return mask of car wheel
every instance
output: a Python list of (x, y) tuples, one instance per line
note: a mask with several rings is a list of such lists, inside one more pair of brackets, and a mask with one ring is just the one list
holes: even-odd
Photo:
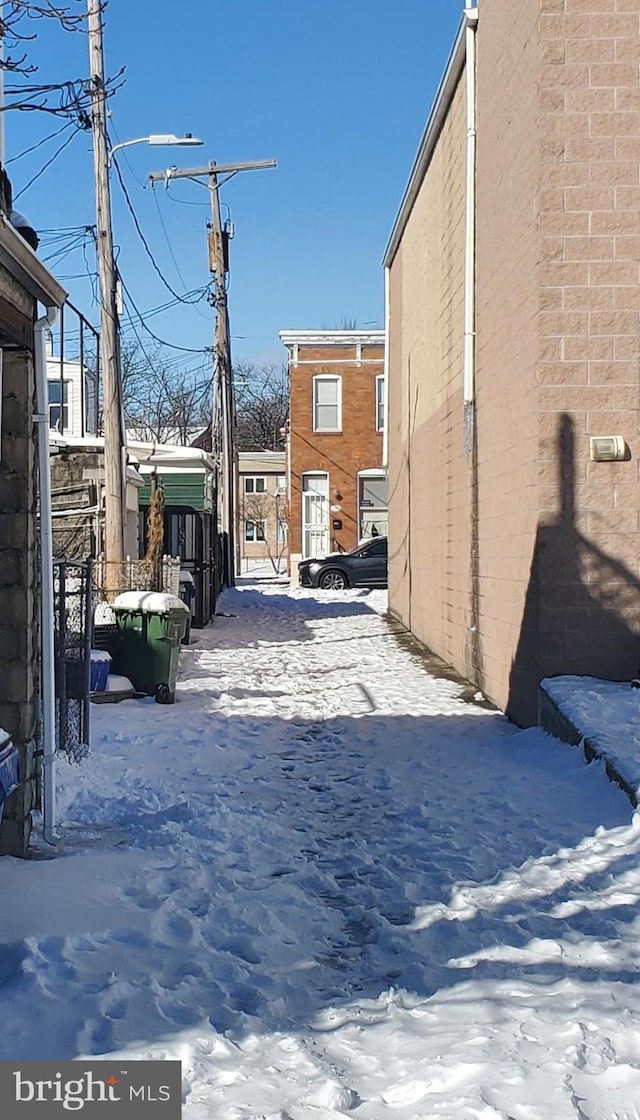
[(321, 574), (318, 580), (318, 586), (323, 589), (336, 590), (342, 590), (349, 587), (349, 583), (348, 579), (344, 573), (335, 569), (325, 571)]

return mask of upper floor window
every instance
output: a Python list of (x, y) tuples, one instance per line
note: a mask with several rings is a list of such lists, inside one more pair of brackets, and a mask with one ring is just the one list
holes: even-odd
[(286, 475), (278, 475), (276, 478), (276, 485), (277, 493), (281, 494), (285, 492), (287, 488), (287, 482)]
[(245, 494), (257, 494), (266, 492), (266, 477), (246, 476), (244, 479), (244, 490)]
[(331, 375), (319, 375), (313, 378), (313, 431), (318, 432), (341, 432), (341, 377)]
[(49, 428), (61, 432), (69, 429), (68, 405), (69, 391), (69, 380), (62, 382), (58, 379), (48, 379), (49, 416)]
[(385, 378), (383, 374), (376, 377), (376, 431), (383, 431), (385, 424)]

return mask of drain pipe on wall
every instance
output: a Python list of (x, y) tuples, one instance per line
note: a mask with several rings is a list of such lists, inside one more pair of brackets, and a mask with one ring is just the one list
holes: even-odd
[(464, 357), (463, 380), (464, 424), (464, 450), (466, 458), (470, 456), (473, 443), (475, 420), (475, 303), (476, 225), (476, 34), (478, 22), (478, 8), (473, 5), (472, 0), (466, 0), (465, 7), (466, 35), (467, 144), (466, 210), (465, 243), (464, 317)]
[(385, 339), (384, 362), (383, 431), (383, 457), (382, 464), (385, 470), (388, 471), (389, 421), (388, 407), (389, 395), (389, 366), (390, 322), (390, 267), (386, 266), (384, 270), (384, 284), (385, 314), (384, 323)]
[(43, 766), (43, 834), (45, 842), (56, 847), (55, 765), (56, 753), (54, 623), (53, 555), (51, 505), (51, 484), (49, 450), (49, 415), (45, 334), (56, 322), (58, 307), (49, 306), (45, 315), (35, 322), (35, 349), (36, 413), (34, 419), (37, 425), (38, 451), (41, 575), (42, 713)]

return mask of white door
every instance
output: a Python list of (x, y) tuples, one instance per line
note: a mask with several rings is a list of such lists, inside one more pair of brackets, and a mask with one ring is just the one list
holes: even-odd
[(325, 557), (329, 550), (329, 516), (328, 493), (328, 474), (304, 474), (303, 479), (303, 506), (302, 510), (303, 524), (303, 558), (312, 557)]

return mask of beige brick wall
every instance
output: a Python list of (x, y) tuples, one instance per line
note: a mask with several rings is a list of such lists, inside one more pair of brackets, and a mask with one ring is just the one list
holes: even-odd
[[(539, 204), (541, 238), (539, 351), (537, 369), (538, 393), (540, 542), (537, 560), (537, 582), (554, 590), (545, 595), (539, 618), (540, 673), (578, 672), (628, 680), (640, 665), (639, 527), (638, 314), (640, 307), (640, 86), (640, 0), (568, 0), (563, 8), (544, 0), (540, 31), (541, 53), (541, 134), (545, 136)], [(626, 462), (592, 463), (589, 457), (590, 435), (622, 434), (630, 448)]]
[(539, 233), (536, 204), (541, 162), (536, 95), (540, 58), (536, 29), (538, 3), (525, 2), (519, 8), (515, 35), (512, 0), (494, 0), (482, 10), (477, 39), (477, 195), (476, 332), (477, 480), (478, 557), (476, 579), (477, 613), (474, 657), (468, 665), (469, 676), (501, 707), (507, 707), (513, 682), (510, 678), (527, 601), (538, 511), (536, 464), (538, 449), (535, 367), (537, 342)]
[[(522, 723), (534, 722), (538, 678), (555, 673), (585, 673), (627, 680), (640, 665), (639, 379), (640, 243), (640, 0), (521, 0), (515, 21), (511, 0), (481, 5), (478, 32), (476, 339), (477, 455), (463, 458), (461, 401), (465, 118), (464, 81), (455, 94), (390, 271), (389, 407), (390, 511), (390, 606), (421, 640), (477, 682), (490, 697)], [(625, 462), (596, 464), (589, 461), (589, 436), (624, 435), (629, 451)]]
[(464, 222), (465, 218), (465, 82), (458, 89), (425, 181), (408, 222), (400, 251), (396, 254), (390, 273), (390, 340), (389, 459), (390, 524), (389, 607), (421, 640), (457, 666), (464, 661), (468, 620), (469, 498), (465, 464), (461, 456), (463, 440), (462, 383)]

